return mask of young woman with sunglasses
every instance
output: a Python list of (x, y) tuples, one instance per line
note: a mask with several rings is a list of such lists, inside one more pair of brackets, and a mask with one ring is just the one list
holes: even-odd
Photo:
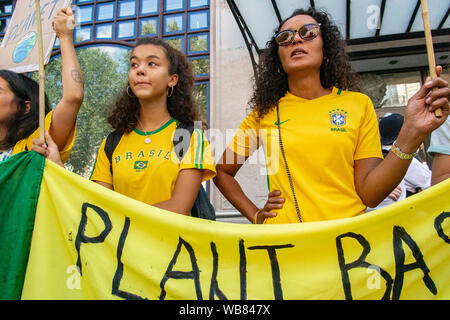
[[(216, 185), (229, 201), (252, 223), (292, 223), (327, 220), (351, 217), (364, 213), (367, 206), (374, 207), (386, 197), (401, 181), (415, 152), (428, 134), (442, 124), (449, 114), (448, 100), (450, 91), (447, 82), (439, 77), (428, 82), (411, 98), (405, 111), (405, 121), (393, 149), (383, 161), (376, 114), (369, 98), (359, 92), (358, 77), (352, 70), (344, 49), (344, 43), (337, 27), (331, 23), (326, 13), (311, 9), (296, 11), (287, 19), (281, 23), (260, 58), (254, 91), (250, 103), (254, 111), (244, 120), (217, 167)], [(244, 193), (234, 177), (247, 158), (262, 145), (265, 154), (268, 172), (268, 200), (263, 208), (258, 208)], [(433, 111), (441, 107), (445, 115), (441, 118), (436, 118)], [(438, 74), (443, 70), (439, 66)]]
[(215, 169), (211, 151), (208, 142), (200, 129), (194, 129), (190, 142), (181, 162), (175, 153), (173, 138), (177, 128), (181, 123), (192, 126), (198, 117), (198, 108), (192, 94), (193, 78), (191, 67), (183, 54), (158, 38), (142, 38), (136, 44), (131, 54), (128, 84), (119, 97), (108, 121), (114, 129), (123, 135), (114, 150), (110, 161), (105, 151), (106, 138), (100, 147), (91, 179), (101, 185), (135, 199), (160, 208), (189, 216), (202, 182), (210, 179), (215, 176)]
[[(50, 112), (50, 106), (47, 96), (45, 110), (46, 115), (45, 122), (45, 128), (51, 134), (59, 152), (58, 158), (65, 162), (70, 154), (75, 137), (75, 127), (77, 115), (84, 96), (84, 85), (80, 67), (73, 44), (73, 34), (74, 16), (70, 8), (59, 11), (53, 20), (53, 27), (60, 41), (62, 65), (62, 74), (63, 94), (62, 98), (54, 109)], [(39, 137), (39, 85), (33, 80), (23, 75), (7, 70), (0, 70), (0, 162), (17, 153), (32, 149), (34, 139)]]

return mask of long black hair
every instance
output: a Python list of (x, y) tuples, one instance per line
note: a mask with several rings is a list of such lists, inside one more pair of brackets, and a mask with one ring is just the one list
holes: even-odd
[[(4, 149), (8, 149), (14, 146), (19, 141), (31, 135), (39, 126), (39, 86), (37, 82), (23, 75), (7, 70), (2, 69), (0, 72), (0, 77), (4, 79), (8, 84), (9, 88), (14, 94), (14, 101), (17, 105), (17, 111), (7, 122), (7, 132), (5, 138), (0, 141), (0, 148)], [(50, 111), (50, 104), (47, 95), (45, 95), (45, 115)], [(26, 101), (30, 101), (30, 108), (28, 112), (27, 111)]]
[[(176, 74), (179, 76), (177, 85), (173, 89), (173, 94), (167, 98), (167, 108), (170, 115), (180, 122), (192, 125), (199, 115), (197, 103), (193, 96), (192, 91), (194, 80), (192, 69), (186, 58), (181, 52), (162, 40), (155, 37), (146, 37), (138, 40), (134, 48), (143, 45), (151, 44), (163, 48), (169, 61), (169, 75)], [(116, 102), (111, 114), (108, 118), (110, 125), (116, 130), (127, 133), (131, 132), (136, 126), (139, 118), (140, 106), (138, 98), (127, 91), (129, 83), (119, 96)]]
[[(274, 32), (274, 35), (279, 32), (286, 21), (297, 15), (308, 15), (315, 19), (320, 25), (323, 42), (323, 53), (324, 59), (320, 71), (320, 77), (321, 83), (324, 88), (329, 88), (333, 86), (345, 90), (360, 91), (359, 76), (352, 70), (348, 56), (345, 51), (345, 43), (337, 26), (331, 22), (327, 13), (313, 8), (306, 9), (298, 9), (293, 12), (291, 16), (281, 22)], [(288, 78), (282, 67), (278, 52), (278, 46), (273, 36), (267, 43), (265, 48), (260, 57), (255, 80), (253, 95), (250, 101), (251, 108), (258, 110), (258, 116), (261, 117), (269, 112), (276, 104), (276, 102), (284, 96), (288, 90)]]

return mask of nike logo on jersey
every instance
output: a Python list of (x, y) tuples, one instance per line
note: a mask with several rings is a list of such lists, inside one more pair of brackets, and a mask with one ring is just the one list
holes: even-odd
[[(280, 125), (292, 119), (288, 119), (288, 120), (283, 121), (279, 123)], [(278, 126), (278, 122), (277, 120), (274, 124), (274, 125)]]

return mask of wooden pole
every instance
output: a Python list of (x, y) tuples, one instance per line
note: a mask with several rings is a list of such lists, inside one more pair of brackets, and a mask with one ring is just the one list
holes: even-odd
[(45, 126), (45, 71), (44, 67), (43, 46), (43, 38), (40, 7), (40, 0), (35, 0), (36, 16), (37, 31), (38, 39), (37, 38), (38, 44), (38, 53), (39, 75), (39, 139), (45, 140), (44, 136)]
[[(431, 30), (429, 22), (429, 13), (427, 4), (427, 0), (421, 0), (422, 13), (425, 35), (426, 42), (427, 52), (429, 66), (430, 78), (437, 78), (436, 69), (435, 57), (434, 52)], [(442, 109), (436, 109), (435, 112), (435, 116), (439, 118), (442, 117)]]

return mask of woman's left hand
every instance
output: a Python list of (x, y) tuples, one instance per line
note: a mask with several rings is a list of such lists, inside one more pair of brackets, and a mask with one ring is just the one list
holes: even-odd
[[(410, 131), (424, 138), (434, 130), (436, 129), (445, 122), (449, 114), (450, 89), (447, 81), (440, 77), (442, 70), (442, 66), (437, 66), (436, 69), (437, 77), (433, 79), (429, 77), (420, 89), (408, 102), (408, 104), (405, 110), (405, 124), (403, 125), (414, 131)], [(438, 118), (434, 113), (438, 109), (442, 109), (442, 117)]]
[(39, 139), (33, 139), (33, 144), (31, 148), (31, 150), (32, 150), (42, 155), (48, 159), (61, 166), (64, 167), (60, 156), (58, 147), (50, 135), (46, 130), (45, 133), (45, 139), (47, 143), (47, 145), (43, 140)]

